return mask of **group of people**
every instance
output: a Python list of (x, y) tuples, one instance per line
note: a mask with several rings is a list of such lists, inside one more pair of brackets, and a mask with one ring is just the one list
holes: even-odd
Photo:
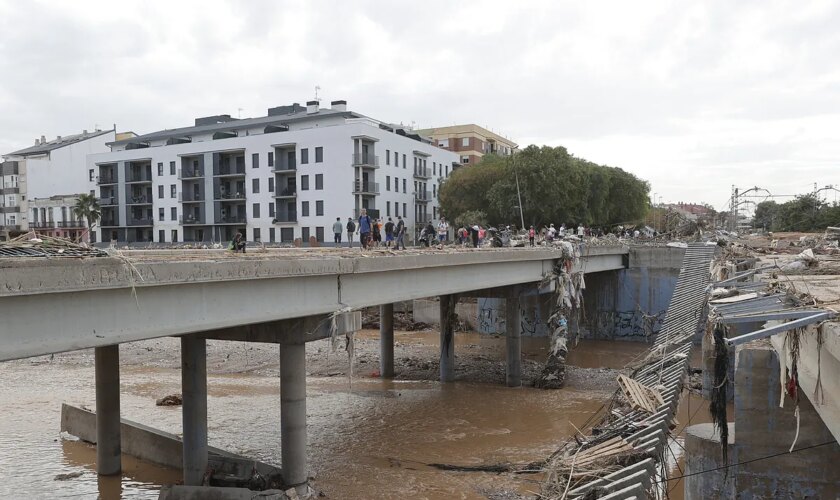
[(398, 215), (396, 223), (390, 216), (383, 224), (382, 219), (372, 219), (363, 208), (357, 224), (352, 217), (348, 217), (346, 224), (341, 223), (341, 218), (337, 217), (333, 225), (334, 242), (337, 247), (342, 245), (342, 234), (346, 229), (348, 247), (352, 248), (355, 234), (359, 234), (359, 241), (362, 249), (374, 248), (383, 245), (383, 231), (385, 236), (384, 246), (388, 248), (405, 249), (405, 239), (406, 225), (402, 217)]

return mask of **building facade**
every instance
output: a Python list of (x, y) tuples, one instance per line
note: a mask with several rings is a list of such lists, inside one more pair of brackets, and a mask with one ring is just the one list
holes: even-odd
[(63, 229), (78, 231), (83, 226), (71, 226), (79, 222), (65, 210), (67, 218), (50, 217), (45, 209), (53, 207), (47, 202), (36, 211), (29, 204), (36, 199), (42, 200), (57, 197), (69, 203), (65, 198), (84, 193), (93, 193), (95, 188), (94, 172), (88, 168), (87, 158), (89, 154), (109, 151), (108, 143), (116, 138), (113, 130), (105, 131), (97, 130), (92, 132), (84, 131), (80, 134), (61, 137), (48, 141), (42, 135), (33, 146), (4, 155), (0, 170), (0, 236), (9, 238), (30, 230)]
[(30, 229), (41, 235), (64, 238), (82, 242), (90, 242), (89, 233), (86, 229), (86, 221), (75, 216), (74, 209), (79, 197), (75, 195), (58, 195), (47, 198), (30, 198), (28, 202), (30, 215), (29, 220)]
[(303, 107), (297, 104), (269, 109), (266, 117), (239, 119), (224, 115), (196, 119), (194, 126), (162, 131), (114, 141), (110, 152), (88, 156), (88, 169), (94, 171), (102, 214), (100, 241), (212, 244), (229, 242), (239, 231), (249, 241), (272, 243), (292, 243), (298, 237), (306, 244), (312, 236), (320, 242), (332, 242), (332, 226), (338, 217), (345, 226), (348, 218), (356, 219), (364, 207), (373, 218), (403, 217), (410, 228), (418, 220), (436, 219), (438, 215), (437, 192), (441, 181), (451, 173), (460, 158), (412, 132), (347, 110), (346, 101), (333, 101), (329, 109), (321, 108), (316, 100)]
[(518, 145), (511, 140), (475, 124), (469, 124), (417, 130), (417, 134), (431, 139), (435, 145), (459, 154), (459, 164), (468, 165), (476, 163), (486, 154), (511, 155)]

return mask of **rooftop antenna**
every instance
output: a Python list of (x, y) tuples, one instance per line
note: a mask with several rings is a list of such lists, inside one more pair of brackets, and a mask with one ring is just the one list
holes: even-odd
[(320, 98), (318, 94), (321, 89), (321, 87), (317, 85), (315, 85), (314, 89), (315, 91), (315, 95), (314, 100), (320, 102), (321, 99)]
[(240, 107), (241, 108), (237, 108), (238, 112), (238, 119), (241, 119), (241, 111), (244, 109)]

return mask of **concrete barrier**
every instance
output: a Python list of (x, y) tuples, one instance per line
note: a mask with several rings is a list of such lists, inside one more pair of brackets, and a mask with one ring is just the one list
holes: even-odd
[[(123, 453), (149, 462), (179, 470), (183, 468), (182, 443), (180, 437), (125, 419), (121, 419), (121, 444)], [(207, 467), (232, 478), (250, 478), (253, 466), (265, 478), (282, 477), (281, 469), (275, 466), (237, 455), (218, 448), (208, 447), (209, 458)], [(61, 430), (90, 443), (96, 444), (96, 418), (94, 412), (66, 404), (62, 404), (61, 419)]]
[[(685, 445), (686, 475), (684, 486), (684, 499), (689, 500), (726, 500), (735, 498), (735, 473), (731, 470), (713, 470), (723, 465), (720, 442), (720, 437), (715, 431), (712, 423), (704, 423), (691, 426), (686, 429)], [(729, 462), (737, 462), (737, 456), (733, 448), (734, 442), (734, 423), (729, 423)]]

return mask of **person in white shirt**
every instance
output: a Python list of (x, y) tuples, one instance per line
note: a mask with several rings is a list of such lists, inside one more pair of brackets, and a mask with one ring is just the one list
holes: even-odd
[(577, 234), (579, 237), (583, 237), (584, 235), (584, 226), (581, 224), (580, 223), (577, 229)]
[(442, 215), (438, 224), (437, 230), (439, 242), (443, 243), (447, 238), (449, 225), (448, 224)]

